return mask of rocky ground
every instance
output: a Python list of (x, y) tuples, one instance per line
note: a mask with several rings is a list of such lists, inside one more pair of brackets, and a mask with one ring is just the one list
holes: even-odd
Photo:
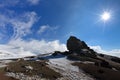
[[(7, 60), (7, 61), (5, 60), (1, 61), (0, 65), (1, 63), (1, 65), (4, 64), (6, 65), (2, 66), (1, 67), (1, 73), (0, 78), (1, 76), (2, 80), (94, 80), (91, 76), (87, 75), (81, 70), (76, 66), (71, 65), (72, 62), (73, 64), (73, 61), (67, 60), (66, 57), (62, 57), (60, 58), (56, 58), (52, 59), (52, 58), (44, 64), (48, 64), (47, 65), (44, 65), (43, 60), (35, 60), (33, 64), (31, 61), (24, 61), (25, 60), (17, 61), (13, 61), (9, 60), (11, 61)], [(30, 66), (34, 69), (32, 70), (30, 71), (32, 72), (23, 72), (26, 71), (27, 69), (28, 68), (24, 69), (23, 69), (19, 66), (23, 66), (23, 64), (25, 64)], [(46, 68), (45, 69), (47, 69), (47, 71), (43, 69), (45, 68), (42, 69), (42, 72), (40, 68), (43, 66), (46, 67), (44, 66), (48, 67)], [(50, 73), (49, 72), (49, 68), (51, 70), (50, 72), (53, 71), (50, 76), (50, 74), (46, 74), (48, 73), (46, 72)], [(34, 71), (35, 69), (40, 71), (37, 72), (36, 70), (36, 72)], [(8, 68), (7, 72), (6, 70), (5, 66), (6, 67)], [(39, 69), (38, 67), (34, 67), (34, 66), (38, 66), (39, 64)], [(38, 72), (41, 72), (39, 74), (38, 76)], [(43, 63), (38, 63), (41, 62)], [(40, 65), (43, 64), (42, 66)], [(28, 63), (30, 62), (30, 64)], [(44, 74), (44, 78), (43, 76)], [(35, 63), (37, 64), (34, 64)], [(40, 75), (41, 74), (43, 75)]]
[(12, 62), (12, 60), (1, 60), (0, 63), (0, 79), (3, 80), (19, 80), (9, 76), (6, 76), (6, 73), (4, 71), (4, 67), (6, 67), (8, 65), (6, 64)]
[(56, 59), (51, 59), (49, 63), (49, 66), (56, 71), (62, 74), (63, 77), (62, 77), (57, 80), (94, 80), (91, 76), (87, 75), (81, 70), (76, 66), (71, 65), (71, 63), (75, 62), (74, 61), (70, 61), (66, 59), (66, 57), (62, 58)]
[[(2, 60), (0, 63), (0, 78), (3, 80), (97, 80), (95, 79), (102, 80), (108, 80), (108, 77), (109, 79), (110, 80), (115, 80), (113, 79), (119, 80), (119, 79), (120, 71), (119, 73), (120, 68), (120, 64), (112, 61), (108, 60), (105, 59), (107, 62), (100, 63), (99, 64), (99, 60), (90, 58), (88, 60), (87, 57), (82, 57), (82, 60), (76, 60), (72, 59), (75, 58), (75, 54), (74, 56), (71, 60), (67, 58), (69, 57), (65, 55), (62, 55), (62, 53), (59, 53), (53, 56), (53, 54), (46, 55), (41, 57), (40, 56), (36, 58), (23, 59), (13, 60)], [(99, 59), (103, 59), (105, 58), (101, 57), (99, 55)], [(113, 77), (111, 78), (109, 77), (108, 76), (109, 75)], [(103, 63), (104, 65), (104, 66), (102, 65)], [(108, 62), (109, 62), (109, 64), (107, 63)], [(97, 63), (98, 61), (98, 65)], [(77, 56), (78, 58), (78, 55)], [(81, 59), (81, 56), (80, 57)], [(90, 60), (91, 59), (93, 60)]]
[(16, 59), (0, 60), (0, 80), (119, 80), (120, 78), (120, 58), (115, 57), (107, 55), (101, 54), (99, 54), (93, 50), (89, 48), (85, 42), (80, 40), (73, 36), (71, 36), (67, 41), (67, 45), (68, 51), (63, 52), (57, 51), (56, 51), (53, 53), (45, 54), (41, 54), (36, 56), (26, 57)]

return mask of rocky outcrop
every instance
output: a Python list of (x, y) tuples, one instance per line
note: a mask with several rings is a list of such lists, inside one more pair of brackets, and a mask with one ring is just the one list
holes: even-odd
[[(95, 58), (96, 56), (96, 52), (88, 47), (86, 43), (83, 41), (82, 41), (79, 39), (73, 36), (69, 36), (71, 37), (67, 40), (67, 49), (70, 51), (68, 52), (73, 54), (76, 53), (80, 55), (81, 56), (83, 56)], [(78, 55), (77, 54), (77, 56), (78, 56)]]
[(80, 52), (82, 48), (83, 49), (89, 49), (89, 48), (85, 42), (80, 40), (80, 39), (75, 38), (77, 37), (71, 36), (70, 37), (67, 41), (67, 49), (71, 52)]

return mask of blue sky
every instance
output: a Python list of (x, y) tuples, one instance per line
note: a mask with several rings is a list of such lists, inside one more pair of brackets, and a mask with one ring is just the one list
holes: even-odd
[[(47, 42), (58, 40), (59, 43), (64, 44), (65, 44), (70, 35), (74, 35), (82, 40), (86, 41), (87, 44), (91, 46), (99, 46), (106, 50), (120, 49), (120, 42), (119, 44), (120, 38), (119, 36), (120, 32), (120, 26), (119, 28), (120, 22), (120, 0), (89, 0), (91, 1), (85, 0), (1, 0), (0, 3), (0, 44), (4, 45), (9, 44), (12, 42), (21, 40), (25, 42), (35, 40), (39, 41), (44, 40)], [(109, 11), (111, 14), (111, 18), (105, 24), (103, 20), (102, 22), (100, 15), (105, 11)]]

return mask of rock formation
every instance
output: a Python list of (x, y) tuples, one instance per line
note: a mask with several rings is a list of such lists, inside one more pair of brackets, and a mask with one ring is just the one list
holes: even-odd
[(77, 38), (73, 36), (69, 36), (71, 37), (67, 40), (67, 49), (71, 52), (78, 52), (82, 50), (80, 49), (89, 49), (89, 48), (85, 42), (80, 40), (81, 39), (77, 39)]
[(96, 52), (88, 47), (86, 43), (83, 41), (82, 41), (79, 39), (73, 36), (69, 36), (71, 37), (67, 40), (67, 48), (69, 51), (69, 53), (76, 53), (82, 56), (91, 57), (96, 57)]

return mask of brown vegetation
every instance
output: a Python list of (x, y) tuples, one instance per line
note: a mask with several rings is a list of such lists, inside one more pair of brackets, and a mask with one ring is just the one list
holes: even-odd
[(0, 73), (0, 80), (19, 80), (14, 78), (6, 76), (5, 75), (4, 73)]
[[(46, 61), (23, 61), (25, 60), (22, 61), (9, 63), (8, 65), (9, 65), (7, 68), (6, 72), (22, 73), (24, 73), (26, 75), (32, 76), (33, 75), (38, 75), (42, 77), (43, 78), (52, 79), (50, 80), (55, 80), (57, 78), (61, 77), (61, 74), (58, 73), (48, 67), (47, 68), (47, 63), (44, 62)], [(34, 69), (30, 70), (28, 70), (24, 67), (26, 66), (30, 66)]]
[(78, 66), (79, 66), (80, 69), (82, 69), (87, 73), (91, 75), (97, 79), (100, 80), (119, 80), (120, 78), (120, 71), (116, 71), (112, 69), (99, 66), (93, 65), (95, 64), (87, 64), (76, 62), (77, 63), (73, 63), (73, 65)]

